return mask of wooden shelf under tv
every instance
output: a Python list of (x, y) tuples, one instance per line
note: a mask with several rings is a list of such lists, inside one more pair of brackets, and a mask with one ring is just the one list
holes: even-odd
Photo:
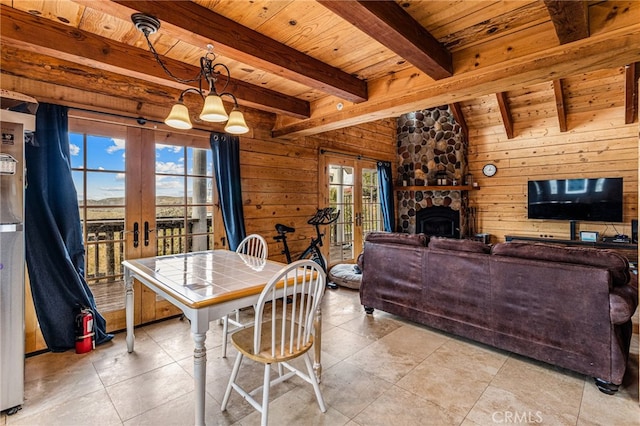
[(479, 186), (463, 185), (424, 185), (422, 186), (397, 186), (393, 189), (396, 191), (441, 191), (445, 190), (462, 191), (476, 190), (480, 189)]
[(566, 240), (550, 238), (507, 235), (505, 235), (505, 241), (509, 242), (513, 241), (530, 242), (539, 242), (557, 244), (566, 246), (585, 247), (606, 248), (617, 252), (628, 259), (629, 262), (638, 263), (638, 244), (618, 242), (608, 242), (598, 241), (592, 242), (577, 240)]

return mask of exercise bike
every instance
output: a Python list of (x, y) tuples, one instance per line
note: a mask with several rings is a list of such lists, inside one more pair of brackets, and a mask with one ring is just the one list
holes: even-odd
[[(320, 249), (323, 245), (322, 238), (324, 234), (320, 232), (319, 226), (334, 223), (339, 217), (340, 211), (335, 211), (334, 207), (326, 207), (328, 208), (318, 209), (316, 213), (307, 223), (315, 226), (316, 232), (316, 237), (312, 237), (309, 245), (297, 259), (310, 259), (318, 263), (325, 273), (328, 273), (327, 261)], [(275, 228), (278, 235), (274, 237), (275, 241), (282, 242), (284, 248), (282, 252), (286, 257), (287, 263), (291, 263), (292, 259), (287, 242), (287, 234), (295, 232), (295, 228), (277, 223)], [(327, 282), (327, 287), (331, 289), (336, 289), (339, 287), (334, 283)]]

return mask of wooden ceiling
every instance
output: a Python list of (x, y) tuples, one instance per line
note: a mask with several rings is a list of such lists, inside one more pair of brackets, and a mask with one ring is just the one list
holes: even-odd
[(2, 78), (20, 78), (57, 85), (59, 100), (65, 98), (64, 88), (126, 98), (168, 109), (186, 86), (169, 78), (153, 58), (142, 34), (136, 30), (129, 16), (140, 11), (161, 19), (161, 28), (150, 38), (172, 72), (184, 78), (196, 74), (207, 44), (212, 44), (219, 60), (230, 68), (233, 81), (230, 88), (242, 105), (277, 114), (274, 137), (297, 137), (371, 121), (448, 103), (462, 115), (460, 105), (483, 96), (495, 95), (508, 136), (513, 128), (508, 93), (539, 85), (553, 88), (560, 126), (563, 119), (563, 81), (588, 73), (624, 67), (626, 115), (634, 119), (637, 94), (636, 62), (640, 62), (640, 1), (581, 1), (399, 0), (395, 1), (255, 0), (137, 1), (57, 0), (35, 1), (1, 0)]

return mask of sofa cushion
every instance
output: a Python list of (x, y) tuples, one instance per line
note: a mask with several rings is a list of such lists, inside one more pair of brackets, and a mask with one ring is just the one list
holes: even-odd
[(378, 243), (386, 243), (407, 245), (414, 246), (426, 246), (429, 240), (429, 237), (422, 233), (418, 234), (396, 233), (392, 232), (372, 232), (367, 235), (366, 240), (367, 242)]
[(478, 241), (459, 239), (455, 239), (439, 237), (430, 237), (428, 246), (432, 249), (437, 249), (468, 252), (481, 253), (490, 253), (490, 246)]
[(613, 285), (624, 285), (629, 281), (630, 277), (628, 260), (623, 256), (613, 251), (587, 247), (569, 247), (552, 244), (540, 243), (507, 242), (495, 244), (491, 250), (491, 254), (499, 256), (507, 256), (527, 259), (569, 263), (605, 268), (610, 271), (612, 277)]

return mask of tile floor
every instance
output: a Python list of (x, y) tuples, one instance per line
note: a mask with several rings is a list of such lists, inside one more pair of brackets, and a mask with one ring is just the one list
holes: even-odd
[[(323, 307), (323, 371), (321, 387), (329, 410), (323, 414), (319, 411), (310, 386), (298, 379), (280, 385), (272, 391), (269, 423), (275, 425), (479, 425), (532, 424), (555, 425), (640, 425), (640, 412), (638, 401), (638, 337), (636, 325), (628, 371), (622, 389), (613, 397), (598, 392), (590, 378), (436, 331), (378, 311), (372, 316), (364, 315), (356, 290), (327, 291)], [(0, 425), (193, 425), (192, 343), (187, 320), (172, 319), (136, 329), (136, 351), (128, 355), (122, 332), (113, 341), (84, 356), (73, 352), (44, 354), (28, 358), (26, 364), (26, 400), (22, 410), (12, 416), (1, 415)], [(208, 349), (206, 422), (210, 425), (259, 425), (259, 415), (237, 394), (233, 394), (226, 412), (220, 412), (220, 403), (235, 355), (232, 346), (227, 360), (220, 357), (221, 326), (213, 322), (207, 338)], [(262, 375), (259, 369), (249, 368), (241, 372), (243, 380), (260, 382)]]

